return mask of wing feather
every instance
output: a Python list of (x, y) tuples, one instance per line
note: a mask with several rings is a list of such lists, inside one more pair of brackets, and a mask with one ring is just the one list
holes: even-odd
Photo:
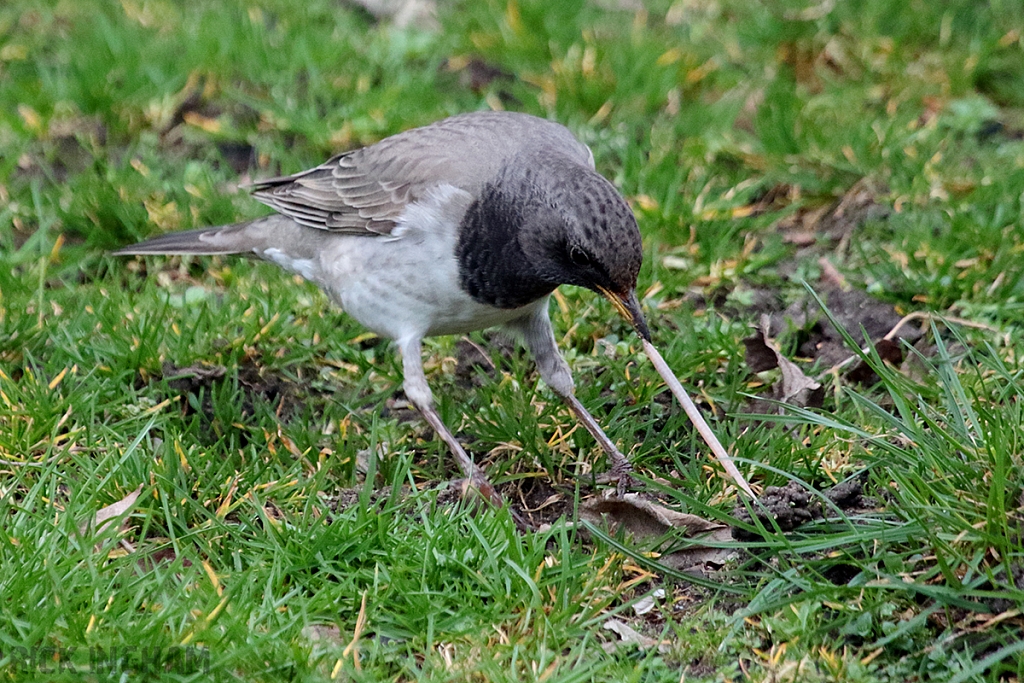
[(389, 235), (410, 203), (418, 201), (432, 188), (447, 184), (477, 195), (480, 189), (516, 156), (534, 151), (567, 155), (580, 164), (593, 165), (589, 149), (558, 124), (522, 114), (503, 112), (480, 112), (453, 117), (390, 137), (372, 146), (337, 155), (318, 167), (293, 175), (267, 179), (254, 184), (253, 197), (307, 227), (360, 234)]

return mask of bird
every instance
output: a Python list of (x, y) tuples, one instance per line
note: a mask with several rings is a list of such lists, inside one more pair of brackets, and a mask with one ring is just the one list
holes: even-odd
[(164, 234), (113, 252), (118, 255), (250, 255), (266, 260), (319, 286), (336, 305), (370, 331), (394, 341), (401, 355), (405, 395), (449, 448), (472, 488), (500, 507), (501, 497), (438, 415), (422, 362), (422, 340), (429, 336), (459, 334), (499, 326), (521, 339), (533, 356), (542, 380), (562, 399), (610, 458), (610, 474), (622, 490), (630, 480), (631, 464), (575, 395), (572, 373), (558, 349), (548, 311), (549, 297), (559, 285), (583, 287), (606, 297), (649, 346), (651, 336), (636, 292), (643, 256), (641, 234), (630, 206), (613, 184), (596, 170), (592, 151), (561, 124), (524, 113), (487, 111), (460, 114), (390, 136), (372, 145), (342, 153), (307, 171), (254, 182), (252, 197), (275, 210), (274, 214), (240, 223)]

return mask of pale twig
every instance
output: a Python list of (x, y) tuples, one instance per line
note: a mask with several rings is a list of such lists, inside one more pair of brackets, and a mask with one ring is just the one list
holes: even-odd
[(727, 473), (739, 487), (753, 499), (757, 498), (750, 486), (709, 426), (661, 355), (651, 343), (644, 338), (643, 343), (645, 352), (680, 403), (697, 430)]

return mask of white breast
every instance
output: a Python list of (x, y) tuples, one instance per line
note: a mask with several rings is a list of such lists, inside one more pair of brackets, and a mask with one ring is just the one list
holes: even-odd
[(317, 264), (311, 269), (304, 263), (285, 263), (268, 253), (267, 257), (321, 286), (350, 315), (373, 332), (394, 339), (461, 333), (498, 325), (521, 316), (547, 301), (542, 301), (517, 309), (501, 309), (476, 302), (461, 289), (455, 249), (458, 237), (458, 227), (473, 198), (469, 193), (449, 185), (442, 185), (408, 207), (389, 237), (334, 234), (326, 234)]

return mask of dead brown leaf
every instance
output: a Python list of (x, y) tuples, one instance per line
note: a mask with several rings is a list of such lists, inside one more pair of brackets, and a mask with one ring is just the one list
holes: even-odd
[(673, 569), (702, 574), (718, 569), (734, 556), (735, 551), (727, 548), (712, 547), (700, 542), (706, 541), (712, 544), (732, 541), (731, 532), (728, 526), (693, 515), (679, 512), (642, 497), (638, 494), (630, 493), (620, 498), (612, 491), (606, 491), (581, 503), (579, 514), (581, 519), (596, 525), (605, 525), (614, 529), (624, 529), (637, 541), (656, 540), (671, 532), (687, 538), (699, 537), (697, 541), (680, 550), (671, 550), (660, 555), (657, 562)]
[(821, 384), (808, 376), (794, 363), (783, 355), (777, 344), (769, 335), (771, 324), (770, 316), (762, 315), (759, 326), (755, 334), (743, 341), (747, 352), (747, 363), (755, 373), (778, 367), (780, 371), (780, 382), (773, 385), (773, 398), (787, 404), (802, 407), (821, 407), (823, 403), (824, 391)]
[(653, 611), (656, 605), (656, 601), (665, 599), (666, 592), (663, 588), (659, 588), (651, 594), (647, 595), (634, 603), (633, 606), (635, 616), (642, 616)]
[(643, 649), (651, 649), (657, 647), (660, 653), (668, 652), (669, 643), (659, 641), (641, 634), (624, 622), (616, 619), (610, 619), (603, 624), (603, 628), (614, 633), (619, 636), (620, 641), (611, 641), (603, 644), (603, 649), (610, 654), (623, 646), (636, 645)]
[(79, 526), (79, 531), (84, 533), (85, 530), (90, 527), (94, 528), (96, 534), (101, 534), (107, 524), (123, 515), (133, 507), (141, 492), (143, 485), (141, 484), (133, 491), (120, 500), (102, 508), (97, 512), (90, 522), (86, 522)]
[[(80, 535), (84, 535), (91, 528), (96, 536), (103, 533), (108, 524), (120, 519), (132, 509), (142, 490), (143, 486), (141, 483), (135, 490), (120, 500), (98, 510), (91, 519), (80, 523), (78, 530)], [(104, 543), (97, 543), (94, 549), (95, 552), (102, 552)], [(129, 552), (134, 551), (134, 547), (123, 544)]]

